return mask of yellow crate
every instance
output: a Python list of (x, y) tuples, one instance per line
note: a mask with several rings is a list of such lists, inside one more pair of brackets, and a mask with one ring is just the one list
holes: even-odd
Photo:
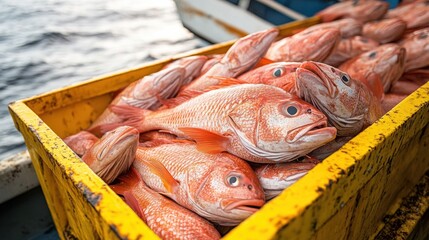
[[(277, 238), (300, 239), (363, 239), (374, 236), (381, 228), (382, 220), (386, 213), (392, 212), (400, 199), (407, 194), (429, 168), (429, 82), (407, 98), (378, 121), (354, 138), (338, 151), (318, 165), (304, 177), (226, 235), (224, 239), (272, 239)], [(175, 59), (190, 55), (223, 53), (232, 45), (232, 41), (211, 46), (169, 58), (145, 64), (141, 67), (87, 81), (41, 95), (11, 103), (9, 109), (16, 127), (23, 135), (39, 180), (59, 234), (62, 238), (97, 239), (121, 239), (156, 238), (156, 236), (118, 196), (75, 155), (61, 139), (88, 127), (102, 112), (112, 99), (113, 93), (146, 75), (159, 70), (167, 63)], [(286, 36), (295, 29), (312, 25), (318, 22), (318, 18), (311, 18), (306, 20), (281, 26), (281, 35)]]

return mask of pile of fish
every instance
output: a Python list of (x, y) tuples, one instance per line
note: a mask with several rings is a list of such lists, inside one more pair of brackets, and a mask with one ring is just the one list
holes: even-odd
[[(388, 3), (376, 1), (341, 2), (318, 13), (324, 22), (278, 40), (278, 30), (271, 29), (251, 34), (240, 39), (223, 55), (193, 56), (180, 59), (167, 65), (162, 69), (131, 84), (119, 93), (98, 119), (88, 129), (63, 139), (91, 169), (110, 185), (153, 231), (163, 238), (175, 238), (218, 239), (225, 230), (238, 224), (262, 207), (266, 201), (276, 196), (349, 140), (374, 122), (397, 103), (427, 81), (429, 71), (428, 2), (405, 4), (388, 12)], [(418, 19), (408, 17), (412, 11), (421, 11), (425, 9)]]

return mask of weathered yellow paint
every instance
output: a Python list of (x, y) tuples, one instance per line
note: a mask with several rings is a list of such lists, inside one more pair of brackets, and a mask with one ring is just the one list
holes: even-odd
[[(366, 238), (376, 233), (383, 217), (401, 197), (407, 194), (429, 167), (428, 143), (429, 139), (429, 83), (427, 83), (371, 126), (350, 141), (339, 150), (317, 166), (299, 181), (267, 204), (259, 211), (226, 235), (224, 239), (272, 239), (277, 238), (300, 239), (331, 239)], [(190, 55), (223, 53), (232, 45), (232, 41), (219, 44), (143, 65), (138, 68), (90, 80), (71, 86), (10, 104), (10, 112), (17, 128), (23, 135), (56, 225), (62, 238), (73, 236), (80, 238), (155, 238), (154, 233), (65, 145), (61, 138), (88, 127), (107, 106), (115, 92), (146, 75), (159, 70), (171, 60)], [(313, 18), (305, 21), (284, 26), (280, 32), (284, 35), (291, 34), (292, 29), (297, 29), (316, 23), (319, 19)]]
[(60, 236), (64, 239), (75, 237), (86, 239), (96, 239), (100, 238), (111, 239), (115, 238), (124, 239), (135, 239), (144, 238), (156, 239), (157, 237), (119, 197), (78, 158), (52, 130), (32, 111), (22, 102), (17, 102), (10, 105), (11, 113), (17, 128), (23, 135), (35, 169)]

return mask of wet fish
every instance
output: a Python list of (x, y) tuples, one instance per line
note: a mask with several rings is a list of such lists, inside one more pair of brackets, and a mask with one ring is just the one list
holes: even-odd
[(390, 94), (407, 95), (411, 94), (413, 92), (418, 89), (421, 85), (418, 84), (418, 83), (411, 81), (405, 81), (400, 79), (400, 80), (394, 83), (391, 88), (389, 92)]
[(376, 95), (378, 99), (382, 98), (383, 94), (389, 91), (392, 83), (396, 82), (400, 78), (404, 71), (405, 64), (406, 50), (397, 44), (390, 43), (381, 45), (373, 50), (361, 54), (347, 61), (339, 66), (339, 69), (349, 74), (354, 79), (361, 81), (366, 84), (369, 88)]
[(321, 160), (323, 160), (338, 150), (345, 144), (350, 140), (353, 138), (349, 136), (350, 137), (338, 137), (334, 140), (330, 142), (311, 152), (309, 155)]
[(119, 176), (119, 183), (110, 186), (115, 192), (123, 196), (126, 202), (137, 214), (157, 235), (163, 239), (220, 239), (220, 234), (211, 223), (194, 213), (161, 195), (155, 192), (146, 186), (135, 169), (133, 169), (125, 175)]
[(409, 95), (399, 94), (389, 93), (387, 94), (386, 94), (382, 101), (382, 106), (384, 113), (386, 113), (396, 106), (396, 105), (408, 96)]
[(293, 184), (310, 171), (319, 161), (314, 161), (312, 162), (294, 162), (288, 163), (268, 164), (260, 165), (255, 168), (255, 172), (264, 190), (266, 199), (267, 200), (271, 199), (279, 195), (283, 190), (287, 188)]
[(341, 19), (330, 22), (321, 23), (314, 25), (310, 27), (303, 31), (312, 31), (316, 29), (335, 28), (337, 28), (340, 32), (342, 38), (347, 38), (362, 34), (362, 32), (363, 24), (360, 22), (352, 18), (343, 18), (345, 19)]
[(429, 27), (429, 2), (416, 2), (414, 3), (401, 6), (394, 9), (389, 10), (385, 17), (390, 18), (394, 18), (392, 17), (400, 18), (405, 21), (408, 29), (415, 29), (425, 27)]
[(407, 27), (407, 23), (399, 18), (390, 18), (388, 19), (384, 19), (370, 22), (366, 23), (363, 27), (363, 31), (362, 35), (366, 37), (370, 38), (382, 44), (392, 42), (398, 40), (402, 36), (405, 31)]
[[(126, 172), (134, 161), (135, 156), (138, 144), (139, 134), (138, 130), (132, 127), (122, 126), (104, 134), (102, 138), (94, 142), (95, 136), (87, 133), (75, 135), (73, 141), (70, 141), (70, 137), (64, 140), (72, 150), (78, 149), (78, 152), (85, 148), (82, 159), (100, 178), (108, 184), (112, 182), (122, 173)], [(81, 139), (81, 142), (86, 144), (83, 145), (76, 140)]]
[(330, 22), (337, 19), (344, 18), (352, 18), (357, 20), (361, 22), (367, 22), (379, 19), (387, 12), (389, 7), (389, 3), (382, 1), (345, 1), (333, 5), (322, 10), (314, 15), (321, 17), (323, 22)]
[(367, 87), (360, 82), (350, 77), (347, 73), (326, 64), (308, 61), (302, 63), (296, 72), (296, 84), (298, 96), (306, 101), (311, 103), (324, 113), (328, 117), (329, 123), (337, 129), (337, 136), (354, 136), (368, 126), (380, 118), (382, 114), (380, 103)]
[(400, 80), (405, 81), (410, 81), (420, 86), (424, 85), (425, 83), (429, 81), (429, 67), (425, 67), (425, 68), (416, 69), (412, 70), (406, 72), (402, 75)]
[(221, 225), (236, 225), (258, 210), (264, 203), (264, 193), (254, 172), (245, 161), (233, 155), (227, 153), (209, 154), (198, 151), (195, 143), (182, 141), (159, 145), (155, 143), (146, 147), (140, 147), (137, 151), (136, 160), (133, 165), (137, 170), (147, 185), (154, 190), (169, 197), (181, 205), (193, 211), (204, 218)]
[(206, 92), (174, 107), (157, 111), (146, 111), (138, 108), (118, 106), (111, 109), (128, 120), (124, 124), (137, 127), (141, 132), (160, 129), (181, 137), (195, 140), (202, 151), (213, 153), (226, 151), (247, 160), (262, 163), (291, 161), (334, 139), (336, 134), (335, 128), (326, 127), (327, 121), (326, 116), (309, 104), (277, 87), (260, 84), (240, 84)]
[(213, 54), (208, 56), (208, 60), (206, 62), (203, 66), (201, 70), (201, 72), (200, 76), (204, 74), (216, 64), (220, 62), (220, 61), (224, 56), (224, 54)]
[(80, 157), (82, 157), (90, 147), (91, 147), (100, 139), (93, 134), (87, 131), (81, 131), (73, 135), (67, 137), (62, 140)]
[(332, 66), (337, 67), (346, 61), (360, 54), (374, 49), (379, 46), (378, 42), (369, 38), (364, 37), (360, 36), (353, 36), (355, 37), (341, 39), (341, 40), (338, 46), (331, 54), (327, 59), (322, 62)]
[(272, 44), (266, 53), (265, 57), (276, 62), (280, 61), (285, 62), (300, 62), (308, 60), (317, 61), (322, 61), (328, 57), (338, 44), (341, 38), (340, 31), (336, 28), (324, 28), (320, 29), (307, 30), (297, 33), (292, 36), (284, 38), (283, 39)]
[(163, 69), (171, 68), (176, 67), (181, 67), (185, 69), (185, 73), (183, 77), (183, 81), (180, 83), (183, 85), (190, 83), (192, 80), (201, 75), (203, 68), (208, 60), (208, 56), (198, 55), (196, 56), (191, 56), (178, 59), (170, 63), (163, 67)]
[(300, 66), (301, 62), (276, 62), (270, 64), (259, 67), (249, 71), (239, 76), (237, 79), (244, 82), (249, 83), (258, 83), (270, 85), (282, 88), (284, 90), (290, 93), (295, 94), (295, 73), (296, 69)]
[(399, 42), (399, 45), (406, 49), (405, 66), (404, 72), (407, 72), (414, 69), (417, 69), (429, 66), (429, 28), (423, 28), (425, 29), (418, 30), (411, 33), (404, 37), (404, 39)]
[(398, 6), (402, 6), (415, 3), (418, 2), (428, 2), (428, 0), (402, 0), (398, 5)]
[[(141, 79), (130, 84), (115, 97), (111, 103), (111, 105), (129, 105), (145, 109), (157, 109), (161, 104), (160, 99), (167, 99), (175, 96), (182, 85), (186, 71), (183, 67), (171, 67), (144, 77)], [(107, 108), (87, 130), (88, 131), (100, 137), (107, 131), (111, 130), (113, 129), (105, 129), (105, 131), (100, 131), (100, 126), (103, 125), (121, 122), (121, 118), (111, 112), (109, 108)]]
[(204, 74), (183, 88), (181, 91), (192, 90), (204, 90), (208, 87), (219, 84), (217, 78), (211, 78), (211, 76), (231, 77), (235, 77), (252, 68), (262, 58), (273, 41), (278, 34), (278, 30), (274, 28), (250, 34), (237, 40), (230, 48), (219, 62), (215, 64)]
[(139, 141), (143, 143), (143, 142), (157, 140), (161, 139), (172, 140), (177, 139), (177, 136), (174, 135), (166, 132), (162, 132), (154, 130), (152, 131), (151, 131), (140, 133), (140, 136)]

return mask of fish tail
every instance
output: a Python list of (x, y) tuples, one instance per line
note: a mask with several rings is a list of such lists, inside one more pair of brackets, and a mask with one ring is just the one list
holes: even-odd
[(144, 212), (142, 208), (143, 206), (139, 202), (135, 195), (132, 191), (132, 189), (136, 187), (138, 183), (143, 181), (142, 180), (139, 175), (137, 171), (133, 168), (131, 168), (127, 173), (120, 176), (118, 178), (119, 183), (110, 186), (115, 193), (122, 196), (127, 204), (135, 211), (138, 216), (144, 220)]

